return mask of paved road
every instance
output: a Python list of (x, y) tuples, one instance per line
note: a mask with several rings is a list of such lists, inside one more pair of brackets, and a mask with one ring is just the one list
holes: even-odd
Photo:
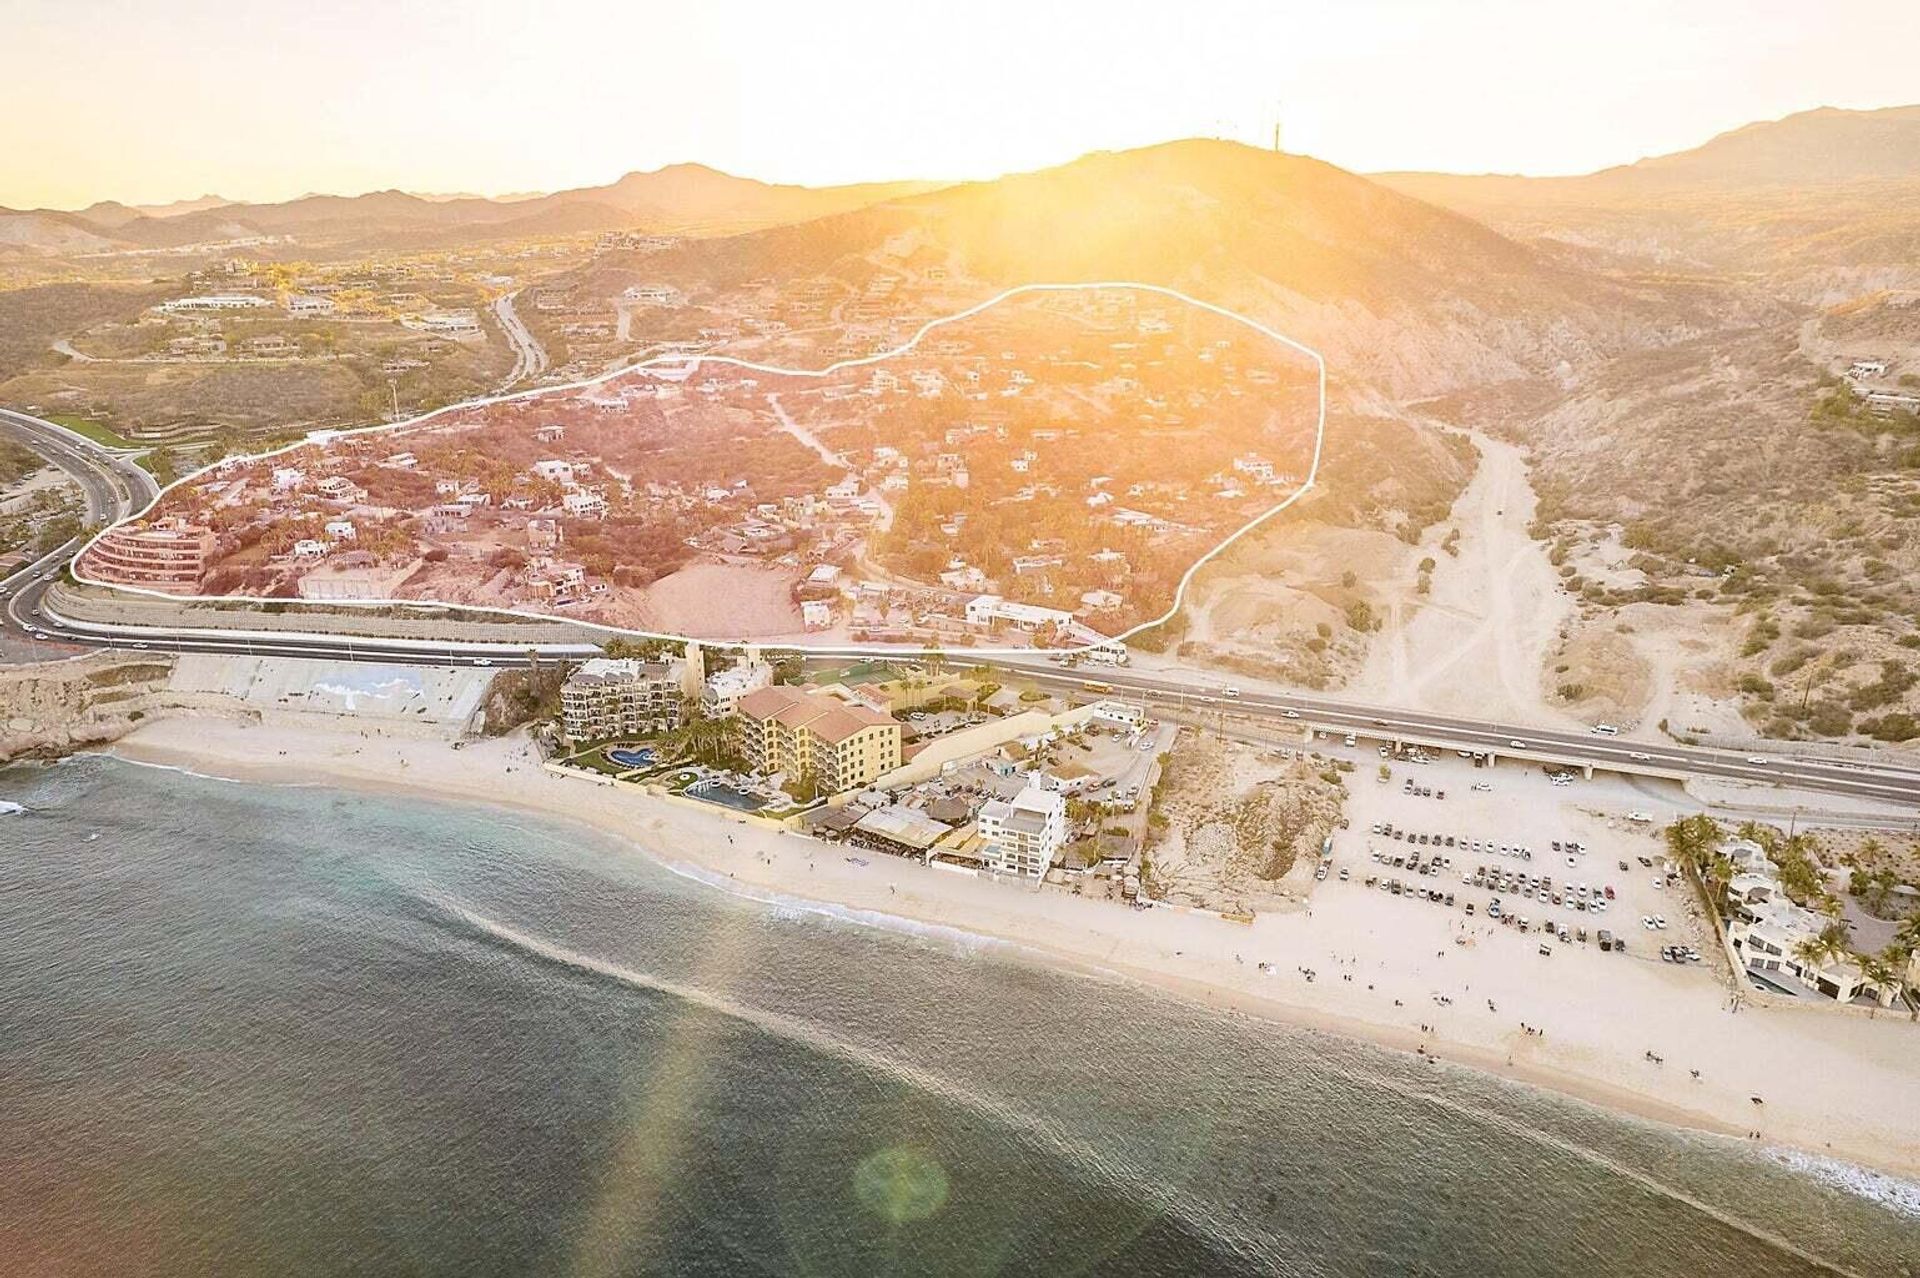
[(1856, 764), (1782, 752), (1749, 755), (1677, 745), (1625, 741), (1606, 736), (1504, 724), (1285, 693), (1243, 692), (1229, 699), (1220, 684), (1204, 687), (1165, 675), (1087, 668), (1066, 672), (1018, 659), (995, 663), (1014, 666), (1043, 685), (1068, 690), (1091, 682), (1112, 687), (1117, 692), (1198, 708), (1349, 731), (1360, 737), (1586, 766), (1632, 775), (1664, 777), (1705, 777), (1776, 784), (1920, 807), (1920, 769), (1883, 762)]
[(517, 314), (515, 303), (518, 293), (502, 295), (494, 304), (493, 309), (507, 339), (514, 350), (516, 362), (502, 387), (510, 387), (547, 370), (550, 362), (547, 353)]
[[(1881, 761), (1862, 764), (1780, 752), (1753, 755), (1490, 722), (1285, 693), (1245, 692), (1229, 698), (1220, 685), (1150, 673), (1100, 667), (1063, 670), (1042, 658), (996, 660), (1054, 689), (1086, 691), (1089, 682), (1149, 700), (1352, 732), (1358, 737), (1488, 753), (1663, 778), (1705, 777), (1789, 785), (1802, 789), (1920, 807), (1920, 770)], [(39, 630), (76, 645), (174, 652), (204, 652), (414, 664), (521, 667), (533, 660), (526, 646), (371, 639), (269, 632), (185, 631), (95, 625), (59, 618), (44, 606), (43, 596), (59, 566), (79, 548), (76, 540), (8, 578), (0, 629)], [(157, 495), (151, 476), (125, 458), (53, 424), (22, 414), (0, 409), (0, 427), (78, 477), (86, 492), (90, 519), (105, 521), (136, 513)], [(588, 645), (553, 645), (540, 648), (540, 659), (582, 657), (598, 650)]]
[[(1283, 694), (1244, 693), (1231, 699), (1164, 676), (1118, 671), (1064, 671), (1003, 662), (1044, 686), (1085, 693), (1089, 681), (1150, 702), (1264, 719), (1272, 726), (1317, 727), (1353, 732), (1357, 738), (1414, 743), (1660, 778), (1706, 777), (1787, 785), (1798, 789), (1920, 808), (1920, 770), (1883, 763), (1864, 765), (1777, 753), (1752, 756), (1685, 746), (1620, 741), (1608, 737), (1536, 729)], [(64, 633), (95, 645), (165, 652), (205, 652), (404, 664), (522, 668), (537, 660), (576, 659), (598, 653), (593, 645), (541, 645), (534, 656), (525, 645), (454, 643), (272, 633), (140, 631), (72, 622)]]
[[(76, 479), (85, 495), (87, 525), (98, 528), (141, 511), (159, 495), (153, 476), (124, 454), (113, 452), (64, 427), (17, 411), (0, 409), (0, 435), (25, 445)], [(28, 639), (30, 630), (38, 627), (34, 619), (44, 592), (92, 533), (86, 533), (37, 558), (0, 582), (0, 637)]]

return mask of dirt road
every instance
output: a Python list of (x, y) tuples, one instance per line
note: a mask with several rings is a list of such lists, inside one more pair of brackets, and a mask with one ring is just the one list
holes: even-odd
[[(1562, 590), (1546, 550), (1527, 534), (1536, 504), (1524, 458), (1516, 446), (1476, 435), (1482, 463), (1446, 523), (1428, 533), (1435, 566), (1430, 595), (1419, 596), (1409, 581), (1390, 595), (1385, 625), (1374, 641), (1366, 666), (1350, 687), (1356, 695), (1374, 696), (1408, 708), (1563, 726), (1578, 726), (1568, 715), (1547, 703), (1544, 669), (1560, 627), (1573, 613), (1574, 601)], [(1445, 554), (1437, 544), (1448, 526), (1460, 529), (1457, 557)]]

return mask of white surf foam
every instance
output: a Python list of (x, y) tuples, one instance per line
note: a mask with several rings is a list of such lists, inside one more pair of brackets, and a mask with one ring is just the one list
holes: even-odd
[(1831, 1187), (1878, 1204), (1906, 1218), (1920, 1220), (1920, 1184), (1830, 1158), (1789, 1149), (1779, 1148), (1765, 1151), (1774, 1161)]

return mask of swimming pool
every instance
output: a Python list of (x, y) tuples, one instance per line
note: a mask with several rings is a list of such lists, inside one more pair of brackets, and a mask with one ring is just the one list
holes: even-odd
[(637, 749), (609, 749), (606, 753), (609, 759), (622, 766), (635, 768), (652, 766), (657, 760), (653, 748), (639, 748)]
[(713, 782), (687, 791), (691, 797), (742, 812), (753, 812), (767, 806), (767, 800), (723, 783)]

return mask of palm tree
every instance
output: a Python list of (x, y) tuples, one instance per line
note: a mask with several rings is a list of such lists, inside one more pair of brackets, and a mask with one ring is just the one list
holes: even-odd
[(1920, 951), (1920, 912), (1907, 916), (1900, 925), (1895, 934), (1895, 942), (1910, 955), (1916, 951)]
[(1897, 933), (1895, 938), (1884, 947), (1879, 956), (1890, 970), (1897, 990), (1905, 990), (1910, 984), (1909, 977), (1915, 952), (1913, 947), (1900, 939)]
[(1816, 938), (1824, 961), (1836, 961), (1847, 956), (1850, 951), (1849, 943), (1850, 939), (1847, 926), (1843, 921), (1835, 919), (1824, 926)]
[(1792, 946), (1793, 956), (1802, 967), (1803, 976), (1821, 965), (1826, 955), (1826, 950), (1820, 938), (1816, 936), (1803, 937)]
[(1718, 823), (1705, 814), (1696, 814), (1674, 822), (1665, 832), (1668, 849), (1677, 862), (1697, 872), (1704, 866), (1722, 839)]
[(1879, 956), (1867, 955), (1856, 955), (1853, 960), (1861, 972), (1864, 988), (1874, 991), (1877, 997), (1882, 991), (1898, 989), (1899, 979), (1892, 965)]

